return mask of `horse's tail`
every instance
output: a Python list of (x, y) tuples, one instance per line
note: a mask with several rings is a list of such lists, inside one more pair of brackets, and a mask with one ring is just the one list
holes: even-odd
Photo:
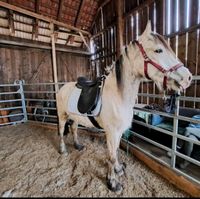
[(70, 126), (74, 123), (74, 121), (70, 119), (68, 119), (65, 124), (64, 136), (65, 135), (67, 135), (70, 131), (69, 130)]

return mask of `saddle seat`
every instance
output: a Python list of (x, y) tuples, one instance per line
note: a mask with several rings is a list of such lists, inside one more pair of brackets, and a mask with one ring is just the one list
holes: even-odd
[(76, 85), (77, 88), (81, 89), (81, 93), (79, 98), (78, 101), (77, 107), (79, 112), (83, 114), (86, 113), (91, 114), (91, 112), (96, 108), (100, 95), (101, 81), (102, 80), (98, 78), (95, 80), (89, 80), (85, 77), (78, 77)]
[(78, 77), (77, 82), (77, 87), (80, 88), (87, 87), (91, 87), (95, 86), (96, 82), (97, 84), (97, 79), (95, 80), (90, 80), (85, 77)]

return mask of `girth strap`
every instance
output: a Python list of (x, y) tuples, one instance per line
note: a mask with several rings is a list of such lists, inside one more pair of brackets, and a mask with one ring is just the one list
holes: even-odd
[(94, 126), (99, 129), (103, 129), (98, 123), (93, 116), (88, 116), (89, 119)]

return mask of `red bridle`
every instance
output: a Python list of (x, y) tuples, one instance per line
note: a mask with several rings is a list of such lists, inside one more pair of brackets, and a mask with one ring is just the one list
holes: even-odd
[(148, 74), (148, 64), (150, 64), (157, 68), (160, 71), (165, 74), (164, 76), (163, 83), (163, 87), (165, 91), (167, 88), (167, 75), (165, 75), (169, 72), (172, 72), (177, 70), (179, 68), (183, 66), (183, 64), (181, 63), (179, 63), (167, 70), (165, 69), (160, 65), (151, 60), (147, 55), (142, 45), (143, 44), (141, 44), (137, 41), (135, 41), (135, 42), (139, 48), (144, 58), (144, 73), (146, 77), (146, 78), (151, 80), (151, 79)]

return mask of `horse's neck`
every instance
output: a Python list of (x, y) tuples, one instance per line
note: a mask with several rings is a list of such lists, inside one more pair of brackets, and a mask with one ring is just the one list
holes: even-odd
[(138, 93), (140, 83), (140, 79), (134, 76), (133, 76), (131, 71), (130, 71), (126, 69), (128, 68), (124, 69), (123, 74), (123, 82), (122, 93), (121, 91), (123, 99), (123, 100), (125, 103), (131, 105), (129, 106), (134, 106)]
[(112, 71), (106, 81), (105, 85), (108, 90), (110, 90), (111, 95), (114, 96), (119, 96), (117, 97), (121, 98), (121, 103), (122, 101), (123, 105), (129, 108), (131, 108), (134, 106), (137, 96), (139, 88), (140, 80), (139, 78), (133, 77), (132, 72), (124, 69), (125, 70), (120, 72), (122, 72), (122, 76), (123, 82), (122, 86), (120, 87), (117, 85), (116, 76), (115, 70)]

